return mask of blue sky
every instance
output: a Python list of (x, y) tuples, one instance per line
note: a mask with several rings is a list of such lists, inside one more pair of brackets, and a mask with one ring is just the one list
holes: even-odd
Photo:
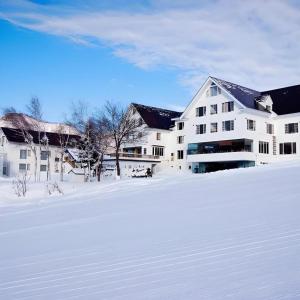
[(43, 104), (46, 118), (53, 121), (63, 119), (63, 113), (67, 113), (72, 101), (82, 100), (88, 102), (92, 108), (100, 106), (107, 100), (112, 100), (124, 105), (135, 102), (172, 109), (180, 109), (187, 104), (209, 74), (214, 76), (260, 90), (286, 86), (300, 83), (300, 27), (299, 23), (300, 11), (297, 1), (249, 1), (218, 0), (214, 1), (172, 0), (126, 1), (75, 0), (71, 1), (47, 0), (28, 1), (24, 0), (0, 0), (0, 107), (14, 105), (19, 111), (23, 109), (32, 96), (38, 96)]

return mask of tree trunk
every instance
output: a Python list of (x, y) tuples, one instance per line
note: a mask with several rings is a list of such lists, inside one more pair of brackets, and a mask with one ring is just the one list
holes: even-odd
[(98, 182), (100, 182), (101, 178), (102, 165), (103, 161), (103, 154), (101, 154), (97, 170), (98, 175), (97, 173)]
[(37, 182), (37, 156), (36, 149), (33, 149), (34, 159), (34, 170), (35, 182)]
[(60, 163), (60, 180), (62, 183), (63, 179), (63, 171), (64, 173), (63, 168), (63, 152), (61, 152)]
[(116, 151), (116, 165), (117, 177), (120, 177), (120, 170), (119, 155), (119, 148), (117, 148)]

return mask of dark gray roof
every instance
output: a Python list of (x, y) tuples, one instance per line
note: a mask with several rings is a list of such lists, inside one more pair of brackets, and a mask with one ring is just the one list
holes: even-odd
[(213, 77), (211, 77), (213, 80), (225, 89), (240, 102), (249, 108), (258, 109), (259, 101), (263, 96), (270, 95), (273, 102), (273, 110), (276, 114), (280, 115), (300, 112), (300, 85), (298, 85), (260, 92), (255, 90), (226, 81)]
[(300, 85), (296, 85), (294, 86), (286, 87), (262, 92), (263, 95), (268, 94), (266, 95), (270, 95), (273, 101), (273, 110), (276, 114), (280, 115), (300, 112)]
[(214, 77), (210, 77), (226, 90), (239, 101), (247, 107), (250, 108), (256, 109), (256, 98), (260, 96), (261, 94), (260, 92), (246, 87), (242, 86), (223, 80)]
[(174, 124), (174, 122), (170, 119), (179, 117), (183, 113), (181, 112), (173, 111), (155, 107), (147, 106), (135, 103), (132, 103), (132, 106), (137, 110), (144, 121), (150, 128), (163, 129), (170, 129)]
[[(61, 136), (57, 133), (49, 132), (41, 132), (40, 135), (37, 131), (29, 130), (28, 129), (28, 133), (32, 136), (34, 144), (39, 144), (39, 139), (41, 140), (44, 136), (46, 134), (48, 141), (49, 145), (54, 146), (60, 146), (60, 140)], [(2, 130), (6, 137), (8, 141), (12, 142), (21, 143), (25, 143), (25, 140), (21, 130), (20, 129), (16, 129), (4, 127), (1, 127)], [(73, 141), (78, 141), (81, 137), (77, 135), (71, 135), (61, 134), (64, 139), (64, 140), (68, 140), (70, 145), (71, 145)]]

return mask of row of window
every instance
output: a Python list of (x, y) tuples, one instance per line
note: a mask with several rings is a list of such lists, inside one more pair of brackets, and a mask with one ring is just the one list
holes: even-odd
[[(29, 171), (30, 169), (30, 164), (20, 163), (19, 166), (19, 171), (23, 172), (25, 171)], [(47, 165), (40, 165), (40, 171), (43, 172), (47, 171)]]
[[(228, 112), (230, 112), (234, 110), (234, 102), (232, 101), (228, 101), (230, 102), (226, 102), (222, 103), (222, 111), (223, 113)], [(196, 117), (199, 117), (206, 116), (206, 106), (196, 107)], [(217, 104), (214, 104), (210, 105), (210, 113), (211, 115), (219, 113), (218, 112), (218, 106)]]
[[(296, 154), (296, 142), (288, 142), (286, 143), (280, 143), (279, 146), (280, 152), (278, 152), (282, 155), (289, 154)], [(259, 141), (259, 153), (268, 154), (269, 154), (269, 143), (267, 142)]]
[[(298, 133), (298, 123), (288, 123), (290, 124), (285, 124), (285, 133), (288, 134), (294, 133)], [(253, 131), (257, 130), (256, 129), (256, 122), (255, 120), (247, 119), (247, 129)], [(274, 134), (274, 125), (269, 123), (267, 123), (266, 126), (266, 132), (269, 134)]]
[[(292, 143), (281, 143), (279, 144), (280, 148), (280, 154), (296, 154), (296, 143), (294, 142)], [(269, 142), (259, 141), (259, 153), (265, 154), (269, 154)], [(177, 153), (177, 158), (178, 160), (182, 160), (184, 157), (184, 150), (178, 150)], [(171, 160), (173, 160), (174, 154), (175, 153), (171, 153)]]
[[(234, 130), (234, 120), (228, 120), (222, 122), (222, 131), (230, 131)], [(196, 134), (205, 134), (206, 132), (206, 124), (198, 124), (200, 125), (196, 125)], [(218, 132), (218, 123), (216, 122), (212, 122), (214, 123), (210, 123), (210, 132), (213, 133)]]
[[(31, 150), (25, 150), (21, 149), (20, 152), (20, 159), (28, 159), (26, 158), (31, 157)], [(40, 155), (40, 159), (43, 160), (47, 160), (49, 155), (49, 158), (51, 153), (50, 151), (41, 151)]]
[[(289, 124), (285, 124), (285, 132), (286, 134), (297, 133), (299, 128), (298, 123), (287, 123)], [(254, 131), (256, 130), (256, 122), (255, 120), (247, 119), (247, 130)], [(202, 107), (197, 107), (196, 110), (196, 116), (200, 117), (206, 115), (206, 107), (204, 106)], [(267, 134), (274, 134), (274, 125), (269, 123), (266, 123), (266, 130)], [(226, 105), (224, 106), (224, 110), (232, 111), (233, 110), (233, 102), (226, 102), (226, 103), (221, 104), (223, 108), (223, 104), (228, 104)], [(211, 107), (210, 114), (216, 114), (217, 112), (217, 104), (212, 104)], [(183, 130), (184, 128), (184, 122), (178, 122), (177, 125), (177, 129), (179, 130)], [(206, 132), (204, 132), (200, 133), (200, 129), (198, 130), (197, 128), (197, 134), (202, 134)], [(201, 125), (196, 125), (199, 126)]]

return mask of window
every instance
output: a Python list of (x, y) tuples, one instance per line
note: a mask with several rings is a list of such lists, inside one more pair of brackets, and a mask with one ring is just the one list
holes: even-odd
[(42, 172), (46, 172), (47, 170), (47, 165), (40, 165), (40, 171)]
[(57, 157), (55, 157), (55, 162), (59, 162), (60, 159)]
[(268, 134), (274, 134), (274, 125), (272, 124), (267, 123), (266, 126), (267, 135)]
[(41, 151), (41, 160), (47, 160), (48, 158), (48, 151)]
[(256, 129), (256, 121), (249, 119), (247, 119), (247, 129), (253, 131), (257, 130)]
[(271, 112), (271, 106), (270, 105), (266, 105), (266, 110), (269, 112)]
[(222, 124), (222, 131), (230, 131), (234, 130), (234, 120), (229, 120), (227, 121), (223, 121)]
[(214, 122), (215, 123), (211, 123), (211, 127), (210, 130), (211, 128), (210, 132), (213, 133), (217, 132), (218, 130), (218, 123)]
[(20, 150), (20, 159), (27, 159), (27, 150)]
[(298, 123), (288, 123), (290, 124), (285, 124), (285, 133), (288, 134), (294, 133), (298, 133)]
[(198, 124), (200, 125), (196, 125), (196, 134), (205, 134), (206, 132), (206, 124)]
[(29, 172), (30, 168), (30, 164), (27, 164), (27, 169)]
[(174, 153), (171, 153), (171, 161), (174, 161)]
[(4, 146), (5, 138), (5, 136), (2, 136), (1, 139), (1, 146)]
[(155, 147), (152, 147), (152, 155), (157, 156), (164, 156), (164, 147), (157, 146), (153, 146)]
[(292, 143), (281, 143), (279, 144), (280, 148), (280, 154), (296, 154), (296, 143), (294, 142)]
[(162, 133), (158, 132), (156, 134), (156, 140), (161, 140), (161, 134)]
[(146, 155), (147, 153), (147, 148), (144, 148), (143, 150), (143, 154)]
[(222, 112), (230, 112), (234, 110), (234, 102), (232, 101), (228, 101), (230, 102), (226, 102), (222, 103)]
[(268, 154), (269, 154), (269, 143), (267, 142), (259, 141), (259, 153)]
[(183, 159), (184, 155), (183, 150), (178, 150), (177, 153), (177, 159)]
[(21, 163), (19, 165), (19, 171), (26, 171), (27, 166), (25, 165), (27, 164)]
[(212, 115), (213, 114), (217, 114), (217, 104), (214, 104), (210, 106), (210, 114)]
[(207, 92), (207, 96), (218, 96), (216, 95), (221, 94), (221, 89), (214, 83), (212, 83), (208, 91)]
[(178, 122), (177, 125), (177, 129), (179, 130), (183, 130), (184, 128), (184, 122)]
[(201, 117), (206, 115), (206, 107), (204, 106), (202, 107), (197, 107), (196, 110), (196, 115), (197, 117)]
[(183, 144), (184, 140), (184, 136), (178, 136), (177, 139), (177, 143), (179, 144)]

